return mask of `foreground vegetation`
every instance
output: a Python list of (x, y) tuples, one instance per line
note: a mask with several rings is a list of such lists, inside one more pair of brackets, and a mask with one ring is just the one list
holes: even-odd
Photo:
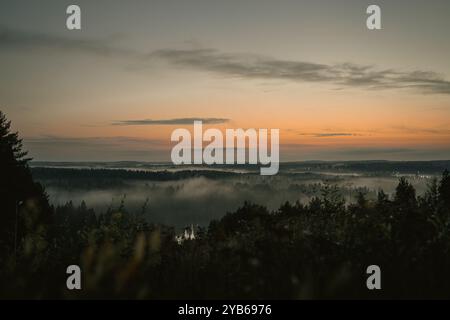
[[(133, 298), (144, 299), (167, 298), (273, 298), (450, 298), (450, 175), (445, 170), (440, 180), (431, 183), (425, 195), (418, 197), (412, 185), (402, 177), (392, 198), (380, 191), (376, 200), (368, 200), (361, 192), (353, 204), (347, 206), (338, 188), (331, 185), (323, 185), (320, 196), (314, 198), (308, 203), (285, 203), (278, 210), (270, 211), (259, 205), (246, 203), (238, 210), (210, 223), (207, 228), (197, 228), (195, 240), (187, 240), (179, 244), (175, 241), (176, 232), (174, 228), (148, 222), (144, 217), (145, 203), (139, 212), (127, 212), (124, 203), (99, 214), (82, 204), (76, 208), (70, 203), (60, 207), (51, 207), (42, 187), (34, 182), (17, 134), (9, 131), (10, 124), (0, 112), (0, 200), (2, 204), (0, 215), (0, 298)], [(68, 291), (66, 287), (66, 267), (73, 264), (79, 265), (83, 271), (82, 291)], [(380, 265), (382, 273), (382, 291), (369, 291), (366, 287), (366, 267), (373, 264)]]

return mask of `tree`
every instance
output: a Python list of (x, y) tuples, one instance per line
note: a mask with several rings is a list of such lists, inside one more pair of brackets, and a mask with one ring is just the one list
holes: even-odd
[(411, 213), (415, 210), (417, 206), (416, 193), (414, 188), (404, 177), (400, 178), (398, 186), (397, 185), (394, 201), (400, 211), (403, 212)]
[(447, 209), (447, 211), (449, 210), (450, 206), (450, 174), (448, 170), (445, 170), (442, 175), (442, 178), (439, 184), (438, 190), (439, 196), (439, 201), (443, 207)]
[(367, 209), (368, 203), (367, 199), (366, 198), (366, 194), (363, 192), (358, 192), (357, 199), (357, 206), (362, 209)]
[(377, 198), (376, 205), (377, 210), (383, 214), (383, 215), (387, 216), (389, 212), (387, 212), (389, 207), (390, 202), (389, 199), (388, 195), (382, 190), (379, 190), (377, 194)]
[(419, 197), (420, 201), (420, 205), (426, 213), (430, 216), (435, 215), (438, 208), (439, 199), (439, 195), (437, 179), (435, 177), (428, 185), (425, 194), (421, 197)]
[(40, 184), (34, 182), (28, 164), (31, 159), (26, 157), (28, 153), (23, 150), (22, 142), (17, 132), (11, 132), (11, 122), (7, 120), (6, 116), (0, 110), (0, 204), (1, 208), (0, 215), (0, 248), (2, 248), (0, 255), (4, 253), (11, 253), (14, 248), (16, 250), (21, 238), (27, 233), (31, 232), (37, 228), (51, 223), (53, 215), (43, 188)]

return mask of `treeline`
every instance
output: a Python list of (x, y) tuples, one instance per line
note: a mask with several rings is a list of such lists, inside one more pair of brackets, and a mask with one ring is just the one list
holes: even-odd
[(168, 170), (158, 171), (129, 170), (123, 169), (102, 169), (98, 168), (94, 169), (86, 169), (56, 168), (36, 167), (31, 169), (33, 176), (36, 180), (69, 180), (73, 181), (78, 180), (95, 180), (97, 179), (114, 181), (135, 180), (160, 181), (173, 181), (196, 177), (217, 178), (224, 178), (239, 175), (238, 173), (222, 171), (206, 170), (191, 170), (169, 171)]
[(397, 172), (403, 174), (414, 174), (418, 173), (427, 174), (433, 174), (440, 173), (450, 168), (450, 161), (446, 160), (426, 161), (382, 161), (375, 160), (371, 161), (342, 161), (338, 162), (334, 161), (327, 161), (317, 162), (313, 161), (309, 162), (287, 163), (280, 163), (280, 171), (291, 169), (318, 170), (329, 170), (347, 172), (360, 172), (370, 174), (383, 174)]
[[(404, 178), (400, 180), (394, 196), (390, 200), (381, 190), (376, 201), (368, 201), (362, 192), (354, 204), (347, 206), (336, 186), (324, 186), (321, 196), (315, 198), (308, 203), (286, 203), (272, 212), (259, 205), (246, 203), (239, 209), (210, 224), (207, 228), (197, 228), (195, 240), (187, 240), (179, 244), (175, 241), (176, 229), (147, 222), (144, 217), (145, 203), (140, 212), (128, 213), (124, 204), (98, 215), (83, 204), (75, 208), (71, 203), (55, 208), (55, 221), (47, 238), (23, 239), (13, 268), (2, 266), (2, 295), (7, 297), (56, 298), (305, 298), (450, 298), (450, 179), (447, 170), (440, 181), (433, 182), (424, 196), (416, 197), (414, 188)], [(71, 292), (65, 289), (65, 268), (71, 264), (78, 264), (83, 271), (83, 291)], [(380, 265), (382, 272), (382, 290), (377, 293), (366, 289), (366, 267), (373, 264)]]
[[(279, 174), (287, 173), (292, 174), (291, 170), (297, 171), (302, 169), (306, 172), (311, 171), (317, 171), (354, 172), (379, 174), (383, 174), (397, 172), (403, 174), (414, 174), (418, 173), (427, 174), (439, 174), (446, 170), (450, 170), (450, 160), (418, 161), (398, 161), (376, 160), (370, 160), (366, 161), (313, 161), (291, 162), (284, 162), (280, 163), (280, 170)], [(90, 167), (129, 170), (126, 168), (135, 168), (142, 171), (155, 169), (155, 165), (150, 163), (129, 161), (127, 162), (95, 162), (87, 163), (83, 162), (79, 163), (75, 162), (45, 162), (33, 161), (31, 166), (48, 168), (49, 164), (53, 168), (65, 168), (68, 166), (80, 166), (80, 169), (87, 169)], [(254, 165), (244, 164), (236, 164), (231, 167), (236, 170), (259, 174), (259, 170)], [(209, 169), (213, 168), (219, 171), (223, 169), (229, 170), (231, 165), (221, 165), (217, 164), (215, 165), (203, 166), (204, 171), (210, 171)], [(162, 168), (172, 165), (171, 164), (160, 164)], [(190, 167), (186, 165), (184, 170), (189, 171)], [(176, 166), (179, 168), (184, 166)]]

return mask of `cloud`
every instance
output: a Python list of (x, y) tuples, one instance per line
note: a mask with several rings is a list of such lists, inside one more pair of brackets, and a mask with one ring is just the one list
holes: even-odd
[(319, 133), (321, 134), (316, 134), (315, 137), (331, 137), (348, 136), (354, 136), (354, 134), (348, 133)]
[(173, 119), (166, 119), (154, 120), (150, 119), (136, 120), (126, 120), (116, 121), (111, 124), (114, 125), (123, 126), (138, 125), (192, 125), (196, 121), (201, 121), (205, 124), (221, 124), (226, 123), (230, 121), (230, 119), (222, 118), (177, 118)]
[(349, 133), (336, 133), (332, 132), (330, 133), (299, 133), (299, 135), (304, 136), (310, 136), (319, 138), (326, 137), (339, 137), (352, 136), (356, 136), (359, 134)]
[(0, 26), (0, 48), (21, 49), (29, 49), (44, 48), (57, 49), (69, 51), (75, 51), (104, 56), (137, 56), (137, 54), (132, 51), (115, 47), (107, 40), (94, 40), (59, 36), (47, 34), (35, 33), (12, 29), (8, 28), (4, 26)]
[(163, 59), (172, 64), (228, 76), (252, 79), (266, 79), (283, 80), (299, 82), (309, 82), (328, 83), (340, 86), (351, 87), (357, 87), (369, 89), (401, 89), (406, 88), (413, 89), (422, 93), (431, 93), (450, 94), (450, 83), (437, 73), (429, 71), (416, 71), (408, 72), (391, 69), (383, 69), (379, 70), (370, 65), (359, 65), (350, 63), (330, 64), (322, 64), (309, 62), (277, 59), (254, 54), (244, 54), (224, 53), (214, 49), (164, 49), (153, 52), (149, 57)]
[(256, 54), (226, 53), (210, 48), (178, 49), (171, 48), (158, 50), (148, 53), (116, 47), (111, 39), (83, 39), (22, 31), (0, 26), (0, 48), (25, 49), (46, 48), (80, 52), (97, 55), (126, 58), (143, 65), (151, 63), (156, 59), (162, 59), (174, 65), (234, 77), (249, 79), (285, 80), (295, 82), (304, 82), (325, 83), (336, 85), (340, 89), (347, 87), (356, 87), (374, 90), (387, 89), (410, 89), (421, 93), (436, 94), (450, 94), (450, 82), (435, 72), (423, 70), (409, 71), (402, 71), (394, 69), (378, 69), (370, 65), (361, 65), (350, 63), (327, 64), (290, 60), (283, 60)]

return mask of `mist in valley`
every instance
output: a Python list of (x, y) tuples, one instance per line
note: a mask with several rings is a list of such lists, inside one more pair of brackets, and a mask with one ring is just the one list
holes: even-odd
[[(246, 201), (266, 206), (271, 210), (276, 210), (279, 206), (287, 201), (293, 203), (297, 201), (305, 203), (315, 196), (320, 196), (324, 185), (337, 186), (342, 195), (348, 203), (354, 202), (358, 192), (364, 192), (369, 199), (375, 199), (377, 193), (381, 188), (388, 194), (393, 194), (398, 182), (398, 177), (394, 175), (380, 175), (317, 173), (294, 173), (288, 172), (273, 176), (262, 176), (255, 174), (237, 173), (224, 177), (212, 177), (198, 176), (168, 181), (140, 180), (127, 179), (110, 181), (98, 184), (91, 181), (73, 183), (49, 178), (40, 180), (45, 187), (51, 203), (55, 206), (63, 205), (71, 200), (76, 207), (84, 201), (89, 208), (93, 208), (98, 214), (110, 208), (114, 210), (122, 205), (127, 212), (142, 212), (150, 222), (161, 223), (181, 228), (191, 224), (205, 226), (213, 219), (219, 219), (228, 212), (234, 211)], [(420, 177), (412, 175), (409, 179), (420, 195), (426, 190), (427, 184), (431, 182), (433, 176)]]

